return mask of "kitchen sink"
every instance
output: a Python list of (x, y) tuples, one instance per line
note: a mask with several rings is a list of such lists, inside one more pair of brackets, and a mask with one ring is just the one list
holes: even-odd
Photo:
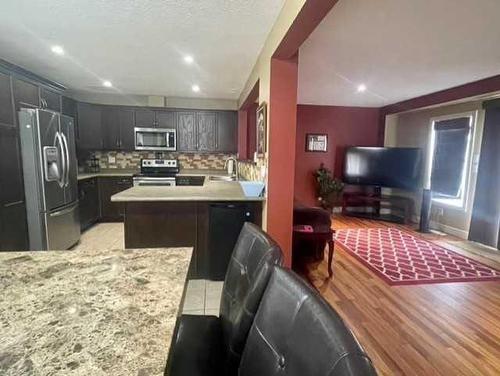
[(239, 183), (246, 197), (260, 197), (264, 188), (265, 188), (265, 184), (263, 182), (255, 181), (239, 181)]
[(209, 181), (234, 181), (236, 180), (235, 177), (229, 176), (224, 176), (213, 175), (209, 176)]

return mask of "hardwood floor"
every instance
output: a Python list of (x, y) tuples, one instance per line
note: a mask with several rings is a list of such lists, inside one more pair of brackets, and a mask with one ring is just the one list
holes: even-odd
[[(500, 281), (486, 282), (453, 283), (403, 286), (390, 286), (336, 245), (334, 260), (334, 277), (328, 278), (326, 259), (319, 263), (307, 265), (306, 276), (349, 325), (372, 359), (380, 375), (500, 375)], [(500, 268), (500, 253), (454, 237), (431, 234), (416, 234), (496, 268)], [(366, 227), (396, 226), (388, 223), (336, 216), (333, 222), (334, 229)], [(407, 230), (412, 228), (403, 226)]]

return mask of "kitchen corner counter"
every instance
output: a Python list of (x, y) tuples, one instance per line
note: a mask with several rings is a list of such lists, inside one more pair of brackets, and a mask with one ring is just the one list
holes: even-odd
[(0, 252), (0, 282), (2, 293), (0, 300), (0, 321), (2, 336), (0, 347), (0, 375), (38, 374), (46, 375), (163, 375), (169, 348), (182, 297), (192, 252), (192, 248), (163, 248), (158, 249), (99, 251)]
[(214, 201), (226, 202), (253, 201), (264, 201), (265, 197), (246, 197), (239, 183), (235, 181), (228, 182), (222, 181), (205, 181), (204, 186), (176, 186), (172, 187), (144, 186), (133, 187), (112, 196), (110, 201), (117, 202), (164, 202), (187, 201), (197, 202)]
[(108, 171), (103, 171), (95, 173), (78, 173), (78, 181), (99, 177), (132, 177), (135, 173), (136, 175), (137, 171), (127, 170), (110, 170)]

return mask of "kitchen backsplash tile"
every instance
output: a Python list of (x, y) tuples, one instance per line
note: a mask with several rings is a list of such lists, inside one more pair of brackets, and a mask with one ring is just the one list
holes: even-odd
[[(99, 165), (102, 170), (117, 169), (125, 169), (130, 170), (135, 169), (139, 169), (140, 160), (144, 158), (155, 158), (156, 154), (153, 152), (143, 152), (135, 151), (131, 152), (111, 151), (106, 152), (96, 151), (89, 154), (87, 159), (83, 161), (83, 168), (88, 166), (92, 157), (99, 159)], [(163, 158), (167, 159), (174, 158), (178, 158), (181, 168), (194, 169), (224, 169), (226, 159), (235, 156), (231, 154), (219, 153), (214, 154), (198, 153), (163, 153)]]
[(267, 173), (266, 160), (263, 158), (258, 158), (257, 163), (246, 161), (241, 161), (238, 163), (239, 173), (240, 177), (245, 180), (254, 181), (261, 181), (265, 182)]

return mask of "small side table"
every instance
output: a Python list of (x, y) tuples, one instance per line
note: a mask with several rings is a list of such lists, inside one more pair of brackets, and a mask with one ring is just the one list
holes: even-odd
[[(333, 276), (332, 264), (333, 260), (334, 248), (334, 233), (335, 233), (333, 229), (329, 229), (325, 231), (314, 231), (311, 226), (298, 225), (293, 227), (293, 236), (298, 242), (315, 243), (317, 242), (321, 244), (326, 242), (328, 246), (328, 271), (329, 277)], [(320, 249), (321, 259), (323, 256), (324, 249)]]

